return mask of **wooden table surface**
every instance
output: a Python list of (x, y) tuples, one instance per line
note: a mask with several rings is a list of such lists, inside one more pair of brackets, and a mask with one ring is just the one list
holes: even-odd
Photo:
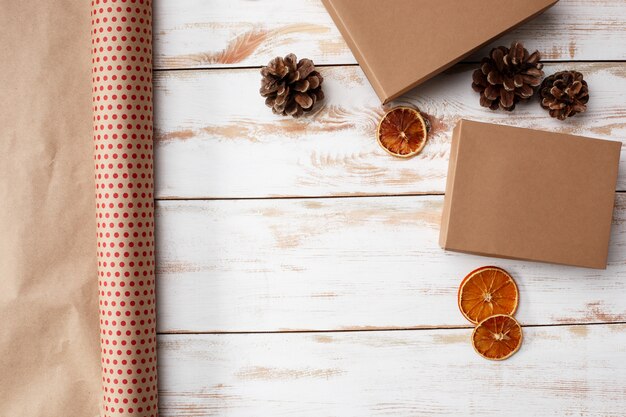
[[(437, 244), (452, 127), (463, 118), (619, 140), (626, 139), (626, 0), (563, 0), (550, 11), (494, 43), (507, 45), (514, 39), (544, 53), (547, 74), (564, 69), (582, 70), (590, 86), (589, 111), (563, 123), (552, 119), (536, 103), (522, 106), (511, 114), (481, 108), (471, 86), (471, 72), (489, 47), (392, 103), (418, 106), (429, 117), (434, 129), (423, 154), (409, 160), (395, 160), (378, 147), (373, 132), (384, 109), (319, 0), (155, 0), (154, 7), (156, 168), (160, 401), (162, 416), (488, 416), (626, 416), (626, 155), (623, 151), (607, 270), (595, 270), (446, 253)], [(464, 273), (484, 264), (502, 265), (516, 277), (522, 295), (517, 317), (524, 326), (524, 344), (517, 354), (505, 362), (488, 362), (475, 354), (469, 341), (471, 328), (456, 308), (456, 292)], [(310, 117), (296, 120), (274, 116), (259, 95), (260, 67), (274, 57), (292, 52), (315, 60), (325, 78), (326, 101)]]

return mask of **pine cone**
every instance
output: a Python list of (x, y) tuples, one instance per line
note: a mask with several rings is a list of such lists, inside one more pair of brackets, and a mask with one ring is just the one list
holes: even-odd
[(260, 91), (261, 96), (266, 97), (265, 103), (275, 114), (288, 115), (299, 117), (305, 113), (311, 111), (315, 103), (323, 99), (324, 95), (321, 89), (323, 78), (320, 73), (316, 71), (313, 62), (309, 59), (301, 59), (299, 62), (294, 54), (289, 54), (283, 58), (279, 57), (274, 58), (269, 64), (261, 69), (262, 79)]
[(589, 99), (588, 84), (583, 78), (583, 74), (576, 71), (560, 71), (546, 78), (541, 85), (540, 92), (541, 105), (544, 109), (549, 110), (550, 116), (563, 120), (578, 113), (585, 112)]
[(490, 54), (481, 61), (481, 67), (473, 73), (473, 79), (472, 88), (481, 94), (480, 101), (481, 106), (490, 108), (494, 110), (501, 108), (511, 112), (519, 101), (528, 101), (533, 95), (536, 89), (541, 83), (543, 64), (539, 62), (541, 58), (539, 51), (529, 54), (521, 42), (513, 42), (510, 48), (501, 46), (491, 50)]

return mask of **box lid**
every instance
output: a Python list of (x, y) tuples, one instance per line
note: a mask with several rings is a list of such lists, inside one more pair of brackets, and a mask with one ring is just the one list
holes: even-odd
[(453, 135), (440, 238), (440, 245), (446, 249), (492, 256), (540, 261), (604, 269), (606, 265), (621, 146), (621, 142), (610, 141), (461, 120), (455, 129)]
[(555, 4), (559, 0), (439, 0), (435, 1), (411, 0), (322, 0), (324, 4), (382, 102), (386, 103), (446, 69), (502, 34), (534, 17)]

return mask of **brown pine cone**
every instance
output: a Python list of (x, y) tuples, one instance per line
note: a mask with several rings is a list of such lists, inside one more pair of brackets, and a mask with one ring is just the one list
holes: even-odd
[(513, 42), (510, 48), (501, 46), (491, 50), (490, 54), (481, 61), (481, 67), (474, 72), (472, 87), (475, 91), (481, 94), (480, 101), (481, 106), (490, 108), (494, 110), (501, 108), (511, 112), (519, 101), (528, 101), (533, 95), (536, 89), (541, 83), (543, 64), (539, 62), (541, 58), (539, 51), (529, 54), (521, 42)]
[(543, 82), (540, 89), (541, 106), (545, 109), (549, 111), (550, 116), (563, 120), (578, 113), (585, 112), (589, 99), (588, 84), (583, 78), (583, 74), (576, 71), (561, 71), (547, 77)]
[(261, 69), (262, 79), (260, 91), (261, 96), (266, 97), (265, 103), (275, 114), (288, 115), (299, 117), (305, 113), (311, 111), (315, 103), (323, 99), (324, 95), (321, 89), (323, 78), (320, 73), (316, 71), (313, 62), (309, 59), (301, 59), (299, 62), (294, 54), (289, 54), (283, 58), (279, 57), (274, 58), (269, 64)]

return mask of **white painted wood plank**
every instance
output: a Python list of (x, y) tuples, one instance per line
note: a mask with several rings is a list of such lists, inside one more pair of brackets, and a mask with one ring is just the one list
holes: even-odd
[[(462, 118), (618, 140), (626, 138), (626, 63), (578, 63), (545, 66), (547, 74), (568, 68), (581, 70), (589, 81), (591, 96), (588, 112), (563, 122), (553, 119), (535, 102), (520, 106), (514, 113), (496, 112), (479, 107), (478, 95), (470, 88), (473, 66), (462, 66), (439, 76), (413, 91), (394, 104), (416, 105), (428, 114), (434, 128), (430, 139), (422, 154), (410, 160), (399, 160), (388, 155), (376, 143), (375, 130), (383, 109), (359, 67), (342, 67), (324, 68), (326, 101), (312, 117), (297, 120), (273, 115), (258, 93), (260, 77), (257, 69), (161, 72), (155, 75), (156, 183), (156, 198), (180, 197), (191, 198), (291, 196), (316, 196), (439, 193), (444, 191), (451, 131), (458, 120)], [(618, 190), (626, 190), (626, 150), (622, 155), (622, 167), (618, 183)]]
[(622, 416), (626, 407), (626, 325), (598, 325), (524, 328), (524, 342), (521, 350), (508, 360), (501, 362), (486, 361), (475, 354), (469, 342), (470, 329), (413, 331), (298, 334), (207, 335), (159, 335), (160, 415), (170, 417), (195, 416), (325, 416), (350, 417), (416, 416), (545, 417), (582, 416), (593, 417)]
[(441, 196), (311, 199), (232, 200), (228, 201), (158, 201), (156, 214), (157, 242), (158, 328), (160, 332), (208, 332), (414, 328), (469, 325), (458, 311), (456, 300), (458, 286), (465, 274), (479, 266), (494, 264), (507, 268), (517, 280), (521, 295), (517, 317), (526, 324), (626, 322), (626, 194), (618, 194), (607, 270), (596, 270), (474, 256), (443, 251), (438, 245), (439, 224), (443, 200)]
[[(237, 0), (156, 0), (154, 4), (154, 59), (156, 68), (197, 68), (265, 65), (274, 56), (294, 52), (299, 56), (312, 58), (317, 64), (351, 64), (356, 62), (346, 44), (319, 0), (267, 0), (259, 1)], [(542, 51), (546, 60), (626, 60), (626, 3), (622, 0), (561, 0), (559, 4), (539, 17), (493, 43), (509, 45), (512, 40), (523, 40), (528, 47)], [(475, 60), (490, 49), (491, 45), (468, 59)], [(490, 11), (495, 17), (498, 11)]]

